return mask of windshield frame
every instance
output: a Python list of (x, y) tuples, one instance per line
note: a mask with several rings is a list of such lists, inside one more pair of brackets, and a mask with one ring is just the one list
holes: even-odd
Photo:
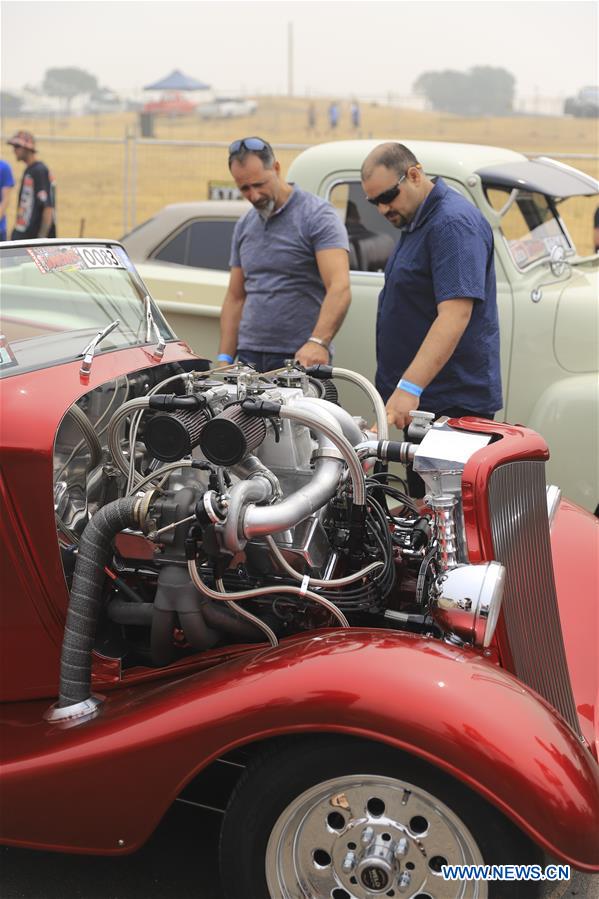
[[(554, 222), (559, 230), (563, 248), (566, 257), (575, 257), (577, 253), (576, 247), (564, 220), (560, 215), (555, 198), (540, 191), (514, 187), (515, 195), (512, 199), (508, 186), (491, 183), (487, 183), (483, 185), (485, 201), (498, 218), (497, 225), (499, 230), (510, 261), (519, 272), (527, 273), (540, 266), (546, 266), (551, 260), (551, 250), (543, 238), (535, 238), (544, 243), (545, 251), (543, 255), (521, 264), (518, 260), (511, 244), (525, 242), (527, 238), (512, 239), (506, 234), (503, 225), (504, 216), (516, 205), (524, 225), (528, 228), (528, 236), (532, 242), (533, 233), (519, 202), (530, 198), (539, 209), (538, 204), (534, 199), (535, 196), (542, 198), (552, 217), (550, 221)], [(506, 203), (498, 209), (489, 196), (489, 191), (498, 191), (505, 194)], [(541, 222), (536, 228), (547, 223)]]
[[(122, 244), (118, 240), (88, 238), (66, 239), (52, 238), (1, 242), (0, 247), (0, 257), (14, 257), (14, 252), (48, 248), (65, 249), (91, 247), (113, 249), (121, 265), (114, 267), (122, 269), (131, 286), (131, 295), (126, 301), (124, 296), (113, 298), (117, 309), (119, 301), (131, 304), (129, 308), (135, 309), (135, 299), (139, 300), (140, 324), (146, 321), (145, 299), (149, 297), (152, 317), (163, 339), (167, 344), (179, 340), (153, 299)], [(32, 343), (29, 349), (35, 353), (33, 343), (53, 339), (47, 335), (34, 335), (11, 340), (3, 336), (2, 349), (5, 364), (0, 366), (0, 380), (81, 360), (85, 347), (101, 328), (90, 314), (90, 327), (76, 327), (59, 330), (67, 350), (47, 358), (42, 358), (33, 362), (25, 356), (25, 360), (19, 362), (13, 348), (31, 339)], [(121, 345), (99, 344), (94, 352), (96, 356), (106, 353), (156, 346), (158, 337), (152, 328), (150, 335), (144, 325), (140, 330), (139, 340), (129, 337)], [(31, 318), (31, 326), (35, 329), (36, 321)], [(77, 351), (73, 353), (74, 340)], [(36, 260), (32, 257), (33, 264), (37, 264)], [(54, 289), (53, 285), (49, 284), (49, 289)], [(84, 266), (77, 274), (85, 270)], [(24, 285), (18, 285), (19, 290)]]

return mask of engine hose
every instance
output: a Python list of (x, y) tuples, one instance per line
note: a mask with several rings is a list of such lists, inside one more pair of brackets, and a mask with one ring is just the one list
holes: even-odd
[[(349, 575), (341, 578), (333, 579), (327, 579), (309, 578), (308, 582), (308, 586), (319, 587), (334, 588), (347, 586), (357, 581), (371, 573), (379, 569), (384, 568), (385, 563), (381, 561), (375, 561), (364, 568)], [(302, 581), (304, 577), (300, 572), (296, 570), (288, 563), (271, 535), (266, 535), (266, 541), (273, 555), (284, 570), (295, 580)]]
[(193, 460), (182, 460), (174, 463), (169, 463), (154, 471), (143, 478), (129, 491), (129, 495), (136, 494), (152, 482), (165, 477), (172, 472), (177, 471), (194, 466)]
[(332, 372), (333, 378), (341, 380), (345, 380), (361, 388), (369, 398), (373, 405), (377, 424), (377, 430), (379, 439), (384, 440), (388, 439), (388, 424), (385, 406), (380, 395), (374, 386), (364, 377), (356, 372), (334, 366)]
[(260, 629), (251, 622), (244, 620), (236, 611), (232, 611), (228, 605), (223, 605), (216, 602), (207, 602), (202, 607), (202, 613), (208, 625), (214, 628), (220, 632), (223, 632), (233, 638), (242, 641), (251, 640), (258, 641), (260, 637)]
[(69, 410), (68, 414), (76, 421), (83, 435), (87, 441), (90, 449), (90, 460), (89, 467), (94, 468), (101, 461), (102, 455), (102, 447), (93, 425), (88, 417), (78, 405), (74, 404)]
[(93, 425), (84, 411), (75, 404), (68, 410), (67, 415), (74, 420), (85, 438), (90, 450), (89, 470), (95, 468), (100, 462), (102, 458), (102, 447)]
[(321, 379), (331, 378), (348, 381), (359, 387), (369, 398), (374, 408), (377, 425), (377, 430), (380, 440), (388, 440), (388, 424), (385, 406), (379, 393), (369, 380), (356, 372), (334, 366), (317, 365), (308, 368), (307, 373)]
[(130, 626), (149, 626), (152, 622), (153, 604), (144, 602), (133, 602), (117, 598), (113, 598), (107, 607), (107, 614), (109, 619), (121, 625)]
[(270, 595), (290, 594), (304, 599), (311, 600), (325, 607), (340, 623), (342, 627), (350, 627), (348, 620), (337, 606), (320, 594), (294, 586), (286, 585), (270, 586), (228, 593), (224, 592), (224, 585), (221, 579), (217, 579), (218, 591), (213, 590), (201, 579), (194, 559), (188, 559), (188, 569), (192, 580), (201, 593), (211, 599), (227, 602), (244, 616), (251, 620), (264, 631), (273, 646), (279, 645), (275, 634), (267, 625), (245, 610), (233, 603), (240, 600), (260, 598)]
[(353, 505), (363, 506), (365, 502), (365, 488), (364, 475), (360, 462), (352, 445), (345, 436), (327, 423), (321, 413), (320, 417), (318, 411), (310, 412), (305, 408), (297, 409), (290, 405), (280, 407), (280, 418), (296, 421), (316, 431), (324, 434), (334, 445), (338, 449), (347, 465), (350, 473), (353, 489)]
[(176, 626), (180, 626), (187, 642), (196, 650), (202, 651), (212, 647), (219, 641), (228, 637), (241, 641), (259, 641), (261, 631), (252, 623), (247, 622), (230, 610), (202, 596), (192, 582), (186, 569), (171, 564), (160, 571), (155, 599), (152, 607), (151, 626), (151, 658), (154, 665), (163, 666), (170, 664), (177, 655), (173, 641), (173, 631)]
[(102, 592), (106, 575), (104, 569), (112, 553), (112, 538), (127, 527), (139, 528), (141, 519), (141, 501), (137, 498), (121, 498), (104, 506), (91, 518), (82, 535), (75, 567), (62, 647), (60, 669), (59, 708), (77, 704), (91, 698), (91, 657), (102, 598)]
[(129, 476), (129, 468), (130, 462), (123, 454), (120, 444), (120, 426), (128, 416), (136, 412), (147, 409), (149, 405), (149, 396), (132, 399), (122, 404), (120, 408), (115, 412), (110, 421), (108, 427), (108, 441), (109, 447), (114, 463), (125, 476)]

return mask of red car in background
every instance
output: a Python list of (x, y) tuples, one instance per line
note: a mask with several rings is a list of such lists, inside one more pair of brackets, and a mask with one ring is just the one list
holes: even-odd
[[(292, 364), (264, 375), (240, 365), (214, 370), (175, 337), (119, 243), (76, 240), (2, 244), (0, 377), (2, 529), (0, 778), (3, 840), (8, 845), (120, 856), (141, 846), (180, 793), (219, 760), (237, 760), (241, 773), (229, 799), (221, 834), (221, 867), (226, 899), (513, 897), (536, 895), (543, 868), (529, 868), (530, 880), (449, 878), (448, 865), (541, 865), (543, 855), (585, 871), (599, 871), (599, 769), (597, 757), (597, 556), (599, 521), (545, 485), (546, 443), (524, 427), (468, 419), (432, 422), (416, 415), (408, 443), (388, 441), (383, 403), (364, 377), (333, 366), (305, 372)], [(376, 435), (336, 402), (339, 380), (370, 398), (379, 427)], [(411, 462), (427, 483), (425, 505), (414, 502), (384, 466), (388, 461)]]
[(156, 115), (175, 116), (188, 115), (196, 111), (197, 106), (197, 102), (193, 102), (187, 98), (180, 92), (172, 92), (165, 95), (158, 100), (150, 101), (144, 104), (142, 112), (147, 113), (152, 113)]

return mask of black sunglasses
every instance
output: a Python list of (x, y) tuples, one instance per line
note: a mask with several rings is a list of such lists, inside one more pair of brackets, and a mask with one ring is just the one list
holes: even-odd
[(378, 207), (380, 205), (390, 205), (400, 193), (400, 186), (405, 177), (406, 179), (407, 171), (399, 180), (394, 187), (390, 188), (376, 196), (371, 198), (366, 197), (368, 203)]
[(267, 149), (271, 149), (269, 144), (263, 140), (257, 137), (246, 137), (248, 138), (239, 139), (232, 142), (229, 147), (229, 158), (239, 153), (244, 149), (253, 152), (259, 152)]

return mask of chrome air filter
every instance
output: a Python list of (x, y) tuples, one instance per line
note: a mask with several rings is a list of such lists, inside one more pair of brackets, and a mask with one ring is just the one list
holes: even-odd
[(202, 430), (200, 441), (200, 448), (207, 459), (218, 465), (230, 466), (238, 463), (262, 443), (266, 435), (267, 426), (264, 419), (249, 414), (244, 411), (239, 403), (233, 403), (225, 408), (222, 413), (209, 421)]
[(171, 462), (179, 460), (189, 455), (200, 442), (200, 435), (210, 417), (203, 411), (195, 411), (180, 410), (173, 413), (158, 412), (152, 416), (145, 422), (144, 433), (144, 442), (150, 454), (161, 461)]

